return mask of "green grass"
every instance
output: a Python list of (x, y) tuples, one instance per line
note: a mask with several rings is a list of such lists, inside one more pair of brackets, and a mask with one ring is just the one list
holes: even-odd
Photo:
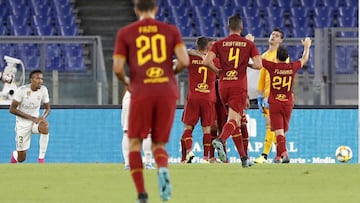
[[(278, 165), (273, 164), (259, 165), (244, 169), (238, 164), (195, 164), (191, 165), (173, 164), (170, 168), (170, 176), (173, 188), (173, 195), (168, 203), (228, 203), (232, 202), (269, 203), (302, 203), (323, 202), (330, 203), (334, 202), (355, 203), (360, 202), (360, 164), (300, 164)], [(129, 171), (123, 170), (123, 164), (14, 164), (0, 164), (0, 203), (7, 203), (95, 203), (110, 203), (114, 202), (127, 203), (136, 202), (136, 192)], [(149, 203), (161, 202), (159, 196), (156, 171), (145, 171), (146, 188), (149, 194)]]

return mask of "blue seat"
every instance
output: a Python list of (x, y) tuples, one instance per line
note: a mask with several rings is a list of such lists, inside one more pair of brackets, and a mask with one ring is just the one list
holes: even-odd
[(39, 16), (50, 16), (54, 13), (51, 12), (53, 12), (50, 6), (45, 4), (38, 4), (34, 5), (33, 3), (33, 7), (34, 15)]
[(65, 36), (74, 36), (78, 35), (78, 30), (76, 26), (61, 26), (57, 28), (60, 30), (60, 35)]
[(312, 28), (310, 27), (305, 27), (301, 28), (293, 28), (293, 37), (312, 37), (314, 36), (314, 32)]
[(22, 56), (20, 57), (19, 57), (23, 62), (25, 66), (26, 71), (27, 70), (31, 70), (38, 69), (40, 68), (40, 57), (38, 56)]
[(13, 27), (12, 25), (10, 32), (12, 35), (19, 36), (25, 36), (32, 35), (33, 33), (33, 32), (30, 26), (26, 25), (16, 25)]
[(292, 7), (290, 11), (291, 17), (308, 17), (309, 15), (309, 8), (307, 7)]
[(351, 56), (351, 52), (352, 50), (347, 47), (336, 47), (336, 58), (335, 69), (337, 74), (351, 74), (355, 71), (353, 66), (352, 65)]
[(5, 17), (9, 15), (9, 10), (7, 6), (5, 5), (0, 5), (0, 16), (4, 18)]
[(300, 0), (301, 2), (301, 6), (307, 7), (310, 8), (315, 8), (317, 3), (317, 1), (315, 0)]
[(279, 7), (286, 9), (290, 9), (296, 7), (302, 7), (301, 1), (299, 0), (292, 0), (288, 1), (280, 0), (281, 1), (277, 1)]
[(67, 16), (59, 16), (55, 18), (55, 22), (57, 26), (77, 26), (76, 24), (75, 17), (73, 15), (69, 15)]
[(79, 44), (65, 44), (63, 48), (64, 55), (67, 56), (71, 56), (78, 57), (83, 56), (83, 49), (81, 45)]
[(314, 11), (315, 11), (315, 17), (328, 17), (328, 18), (333, 16), (333, 8), (331, 7), (316, 7)]
[(292, 29), (293, 28), (298, 29), (302, 29), (310, 27), (310, 17), (309, 19), (306, 15), (306, 17), (295, 17), (291, 18)]
[(338, 12), (340, 17), (353, 17), (358, 15), (357, 8), (355, 7), (340, 7), (339, 9), (338, 7)]
[(328, 27), (332, 27), (334, 23), (333, 20), (334, 22), (333, 18), (325, 17), (326, 16), (322, 17), (318, 17), (314, 18), (314, 27), (321, 28)]
[(338, 19), (339, 27), (358, 27), (358, 23), (357, 18), (351, 17), (339, 17)]
[(57, 35), (55, 28), (50, 24), (46, 25), (47, 24), (40, 24), (40, 25), (33, 27), (35, 28), (34, 31), (34, 35), (45, 36), (52, 36)]
[(84, 58), (82, 56), (80, 57), (66, 56), (65, 59), (65, 70), (68, 71), (84, 71), (86, 70), (85, 61), (84, 63)]
[(260, 13), (260, 9), (257, 7), (242, 7), (241, 16), (245, 18), (248, 17), (252, 17), (256, 16), (259, 17)]
[(45, 70), (51, 71), (54, 70), (61, 71), (65, 71), (65, 69), (63, 61), (64, 61), (63, 57), (55, 57), (47, 59), (45, 61)]
[(279, 18), (280, 17), (284, 18), (285, 14), (285, 9), (280, 7), (267, 7), (264, 11), (266, 17), (272, 18), (273, 17)]
[(32, 23), (34, 26), (49, 25), (50, 25), (50, 24), (52, 20), (50, 16), (35, 15), (33, 16), (32, 17)]
[(31, 0), (31, 5), (32, 3), (33, 7), (41, 5), (42, 7), (43, 5), (48, 6), (49, 4), (49, 0)]
[(201, 6), (206, 5), (207, 1), (199, 0), (189, 0), (190, 6), (194, 7), (196, 6), (203, 7)]
[(13, 15), (9, 15), (8, 19), (9, 18), (10, 25), (15, 26), (22, 26), (27, 24), (28, 19), (24, 16)]
[(64, 4), (59, 4), (59, 2), (55, 1), (56, 2), (58, 3), (53, 3), (53, 6), (56, 12), (57, 16), (72, 16), (73, 14), (73, 9), (70, 3)]

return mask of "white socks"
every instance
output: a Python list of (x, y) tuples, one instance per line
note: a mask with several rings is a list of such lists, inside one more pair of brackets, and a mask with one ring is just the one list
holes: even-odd
[(147, 137), (147, 138), (143, 140), (142, 146), (144, 154), (144, 163), (147, 164), (151, 164), (152, 154), (151, 147), (152, 141), (150, 136)]
[(124, 166), (129, 165), (129, 139), (127, 133), (124, 132), (122, 140), (122, 151), (125, 164), (126, 165)]
[(37, 158), (42, 159), (46, 158), (45, 157), (45, 156), (47, 149), (49, 138), (49, 134), (40, 134), (39, 143), (39, 157)]
[[(147, 164), (151, 164), (152, 156), (151, 145), (152, 143), (151, 138), (150, 136), (145, 139), (143, 139), (142, 148), (143, 148), (144, 156), (144, 163)], [(122, 151), (125, 165), (129, 165), (129, 139), (127, 133), (125, 133), (123, 134), (122, 143)]]

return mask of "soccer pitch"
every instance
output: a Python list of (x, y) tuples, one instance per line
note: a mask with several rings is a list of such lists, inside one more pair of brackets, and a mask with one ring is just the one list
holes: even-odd
[[(173, 189), (173, 194), (169, 202), (176, 203), (224, 203), (235, 202), (288, 203), (337, 202), (356, 203), (360, 201), (360, 164), (295, 164), (281, 165), (270, 164), (258, 165), (248, 168), (241, 168), (240, 164), (171, 164), (170, 169), (170, 176)], [(0, 203), (109, 203), (116, 202), (131, 203), (136, 201), (136, 192), (130, 176), (130, 172), (123, 169), (124, 164), (0, 164)], [(158, 191), (156, 170), (144, 170), (146, 185), (149, 196), (149, 203), (161, 202)]]

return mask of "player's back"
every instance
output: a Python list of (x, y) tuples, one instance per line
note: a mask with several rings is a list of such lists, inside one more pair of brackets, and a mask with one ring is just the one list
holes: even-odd
[(174, 54), (174, 50), (176, 46), (182, 43), (181, 36), (178, 30), (175, 26), (163, 23), (154, 19), (143, 19), (129, 25), (122, 29), (120, 34), (118, 36), (126, 46), (126, 57), (130, 70), (130, 89), (133, 96), (178, 96), (178, 92), (172, 66), (172, 61)]
[(241, 36), (236, 34), (233, 34), (216, 42), (211, 50), (219, 57), (222, 71), (220, 73), (220, 82), (237, 82), (240, 86), (245, 87), (247, 86), (246, 77), (246, 71), (248, 64), (249, 58), (259, 55), (259, 53), (254, 43)]
[(201, 57), (197, 56), (191, 56), (190, 54), (190, 64), (188, 68), (188, 98), (195, 99), (203, 99), (210, 100), (214, 102), (216, 101), (215, 86), (216, 74), (208, 69), (207, 67), (203, 65), (203, 60)]

